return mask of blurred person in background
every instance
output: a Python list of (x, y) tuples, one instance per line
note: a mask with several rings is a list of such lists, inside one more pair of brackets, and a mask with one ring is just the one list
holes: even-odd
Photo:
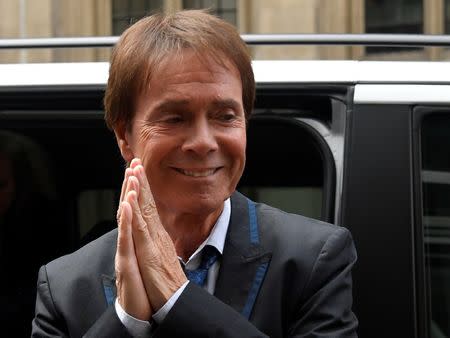
[(54, 249), (42, 245), (43, 239), (47, 236), (59, 236), (51, 224), (58, 224), (57, 210), (51, 210), (55, 207), (56, 199), (55, 185), (52, 181), (48, 158), (42, 148), (26, 136), (8, 131), (0, 130), (0, 262), (2, 278), (0, 280), (1, 292), (0, 296), (2, 332), (19, 337), (30, 335), (30, 322), (34, 314), (34, 303), (36, 287), (35, 277), (40, 265), (49, 260)]

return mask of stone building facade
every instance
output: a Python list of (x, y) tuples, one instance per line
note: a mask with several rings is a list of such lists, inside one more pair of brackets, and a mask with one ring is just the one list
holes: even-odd
[[(265, 33), (390, 33), (449, 34), (450, 0), (94, 0), (1, 0), (0, 5), (0, 38), (70, 37), (81, 36), (103, 36), (118, 35), (130, 23), (155, 10), (170, 12), (186, 8), (210, 8), (212, 12), (223, 17), (237, 26), (242, 34)], [(446, 48), (404, 49), (367, 48), (360, 46), (259, 46), (251, 48), (255, 59), (391, 59), (444, 60), (450, 58), (450, 53)], [(51, 62), (108, 60), (110, 48), (93, 48), (73, 49), (14, 50), (0, 50), (0, 63), (17, 62)]]

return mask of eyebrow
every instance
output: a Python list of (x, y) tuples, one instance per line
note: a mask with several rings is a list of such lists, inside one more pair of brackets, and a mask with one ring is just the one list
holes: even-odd
[[(173, 99), (169, 99), (164, 101), (157, 105), (156, 109), (159, 111), (169, 111), (178, 109), (189, 105), (190, 101), (186, 99), (179, 99), (181, 100)], [(209, 107), (214, 108), (229, 109), (238, 110), (240, 105), (236, 100), (232, 99), (220, 99), (216, 100), (213, 100)]]
[(184, 100), (186, 99), (177, 100), (170, 99), (166, 100), (157, 105), (156, 110), (161, 111), (168, 111), (185, 106), (189, 104), (189, 100)]
[(216, 108), (228, 109), (237, 110), (239, 109), (240, 105), (236, 100), (232, 99), (224, 99), (222, 100), (214, 100), (212, 104), (213, 107)]

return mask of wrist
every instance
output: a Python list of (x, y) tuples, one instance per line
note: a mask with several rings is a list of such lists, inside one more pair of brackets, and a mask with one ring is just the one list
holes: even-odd
[(188, 281), (183, 272), (182, 275), (178, 276), (175, 278), (161, 280), (161, 282), (153, 285), (157, 285), (159, 286), (152, 289), (152, 293), (150, 301), (152, 306), (152, 309), (156, 312), (164, 306), (174, 294), (182, 288), (186, 283)]

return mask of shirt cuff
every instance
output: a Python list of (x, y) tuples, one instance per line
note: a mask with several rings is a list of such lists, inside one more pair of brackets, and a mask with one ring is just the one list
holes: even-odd
[[(133, 337), (147, 337), (151, 332), (152, 326), (150, 322), (141, 320), (134, 317), (125, 312), (119, 303), (116, 297), (115, 304), (115, 308), (118, 318), (128, 331)], [(159, 324), (163, 321), (190, 281), (186, 281), (169, 299), (152, 317), (155, 322)]]
[(152, 317), (155, 322), (159, 324), (163, 321), (169, 312), (184, 290), (190, 281), (188, 279), (169, 299)]
[(134, 317), (126, 313), (123, 309), (119, 303), (116, 297), (115, 304), (115, 308), (117, 315), (122, 323), (128, 331), (132, 337), (149, 337), (151, 330), (151, 326), (150, 322), (141, 320)]

